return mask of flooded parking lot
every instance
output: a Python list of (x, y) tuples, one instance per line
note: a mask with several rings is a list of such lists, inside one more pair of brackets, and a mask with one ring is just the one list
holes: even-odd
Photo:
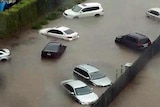
[[(82, 107), (72, 99), (61, 89), (60, 84), (61, 81), (74, 78), (73, 75), (73, 69), (76, 65), (86, 63), (92, 64), (107, 74), (109, 78), (114, 82), (116, 78), (116, 69), (120, 69), (120, 66), (128, 62), (133, 62), (139, 57), (140, 53), (138, 53), (125, 47), (116, 45), (114, 42), (115, 37), (119, 35), (131, 32), (138, 32), (146, 35), (150, 37), (152, 41), (156, 39), (159, 34), (160, 23), (146, 18), (145, 16), (145, 12), (148, 8), (152, 7), (157, 6), (158, 0), (150, 0), (147, 2), (143, 0), (140, 1), (136, 0), (132, 1), (132, 0), (127, 1), (123, 0), (116, 1), (116, 0), (108, 1), (110, 0), (89, 0), (86, 2), (91, 2), (96, 1), (101, 3), (105, 11), (105, 15), (101, 17), (91, 17), (87, 18), (70, 20), (63, 17), (51, 22), (43, 27), (52, 27), (61, 25), (69, 27), (76, 31), (80, 34), (80, 38), (71, 42), (58, 39), (45, 37), (38, 34), (38, 30), (28, 30), (21, 33), (19, 37), (8, 40), (2, 41), (0, 46), (1, 48), (5, 47), (10, 49), (12, 53), (12, 59), (5, 63), (0, 63), (0, 75), (2, 82), (0, 82), (1, 86), (0, 95), (0, 106), (5, 107), (54, 107), (58, 106), (75, 107)], [(160, 88), (157, 81), (159, 80), (158, 77), (159, 73), (157, 70), (159, 62), (159, 54), (147, 65), (152, 65), (146, 67), (136, 78), (117, 98), (112, 104), (111, 107), (127, 106), (131, 107), (133, 105), (137, 107), (143, 106), (144, 103), (147, 107), (154, 106), (148, 101), (156, 98), (153, 100), (155, 107), (160, 96), (156, 94)], [(42, 60), (40, 54), (41, 56), (41, 51), (46, 44), (51, 41), (56, 41), (61, 42), (67, 45), (67, 48), (64, 54), (59, 59), (53, 60)], [(107, 88), (99, 88), (91, 86), (93, 87), (95, 92), (100, 96)], [(153, 95), (148, 93), (152, 93), (152, 89), (155, 93)], [(153, 98), (149, 97), (152, 96)]]

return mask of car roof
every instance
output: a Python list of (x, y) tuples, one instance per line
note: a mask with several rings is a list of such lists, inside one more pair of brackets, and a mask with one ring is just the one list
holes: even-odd
[(96, 2), (93, 2), (89, 3), (82, 3), (77, 6), (79, 6), (83, 8), (88, 7), (96, 6), (100, 6), (101, 4)]
[(50, 42), (44, 47), (43, 51), (53, 51), (54, 49), (54, 52), (58, 51), (59, 47), (59, 45), (62, 43), (56, 42)]
[(78, 65), (77, 67), (82, 69), (89, 73), (95, 72), (99, 71), (97, 68), (88, 64), (80, 64), (82, 65)]
[(57, 26), (53, 28), (61, 31), (65, 31), (69, 29), (70, 29), (70, 28), (63, 26)]
[(139, 40), (140, 39), (144, 39), (148, 38), (148, 37), (142, 34), (136, 32), (134, 33), (127, 34), (127, 36), (133, 37)]
[(85, 83), (79, 80), (73, 80), (66, 83), (68, 84), (74, 88), (78, 88), (87, 86)]
[(160, 14), (160, 8), (154, 7), (156, 8), (151, 8), (148, 10), (153, 10), (159, 12)]

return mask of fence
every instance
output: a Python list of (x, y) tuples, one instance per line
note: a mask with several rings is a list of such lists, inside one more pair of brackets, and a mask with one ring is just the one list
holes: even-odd
[(125, 69), (127, 70), (117, 79), (113, 85), (104, 92), (97, 102), (90, 106), (93, 107), (107, 107), (114, 99), (122, 90), (136, 75), (140, 72), (153, 56), (157, 54), (160, 50), (160, 35), (145, 52), (137, 59), (129, 69)]

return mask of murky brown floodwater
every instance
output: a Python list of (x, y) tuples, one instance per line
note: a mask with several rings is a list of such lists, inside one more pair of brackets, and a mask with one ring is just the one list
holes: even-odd
[[(0, 107), (57, 107), (55, 106), (64, 107), (82, 107), (74, 101), (62, 90), (60, 86), (60, 82), (66, 79), (74, 78), (72, 74), (74, 66), (84, 63), (88, 63), (93, 65), (97, 67), (104, 72), (110, 77), (112, 81), (115, 81), (116, 73), (116, 69), (120, 69), (120, 66), (128, 62), (133, 62), (137, 59), (140, 54), (133, 51), (127, 48), (117, 46), (114, 42), (114, 38), (119, 35), (136, 31), (148, 35), (153, 41), (159, 34), (160, 23), (148, 19), (144, 16), (146, 9), (155, 6), (160, 2), (157, 0), (149, 0), (146, 4), (146, 0), (130, 0), (126, 2), (125, 0), (87, 0), (90, 2), (97, 1), (101, 3), (105, 11), (105, 16), (97, 18), (93, 17), (86, 18), (73, 20), (66, 19), (62, 17), (61, 18), (51, 22), (43, 27), (53, 27), (59, 25), (67, 26), (75, 30), (80, 34), (80, 38), (76, 40), (70, 42), (52, 38), (47, 38), (38, 34), (38, 30), (28, 30), (21, 33), (19, 38), (3, 41), (0, 44), (0, 48), (9, 48), (12, 53), (12, 59), (5, 63), (0, 63), (0, 85)], [(143, 71), (136, 78), (117, 98), (112, 104), (111, 107), (121, 107), (119, 106), (127, 107), (131, 107), (136, 105), (136, 107), (140, 107), (146, 104), (146, 107), (150, 107), (154, 102), (154, 106), (158, 105), (158, 100), (160, 96), (157, 94), (160, 88), (157, 81), (159, 80), (159, 71), (157, 70), (159, 62), (159, 56), (156, 56)], [(62, 42), (68, 46), (65, 52), (62, 57), (56, 60), (41, 60), (40, 54), (42, 49), (49, 41), (57, 41)], [(99, 88), (91, 86), (94, 90), (99, 96), (107, 89), (105, 88)]]

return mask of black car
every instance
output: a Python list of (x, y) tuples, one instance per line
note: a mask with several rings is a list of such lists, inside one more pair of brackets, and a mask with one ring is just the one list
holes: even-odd
[(41, 53), (41, 57), (44, 58), (44, 57), (47, 58), (56, 58), (62, 55), (66, 49), (67, 46), (63, 45), (62, 43), (56, 42), (49, 42), (44, 48)]
[(126, 46), (137, 50), (141, 50), (146, 49), (149, 45), (150, 47), (151, 43), (150, 39), (146, 36), (142, 34), (138, 33), (131, 33), (124, 35), (117, 37), (116, 36), (115, 42), (118, 43), (122, 44)]

